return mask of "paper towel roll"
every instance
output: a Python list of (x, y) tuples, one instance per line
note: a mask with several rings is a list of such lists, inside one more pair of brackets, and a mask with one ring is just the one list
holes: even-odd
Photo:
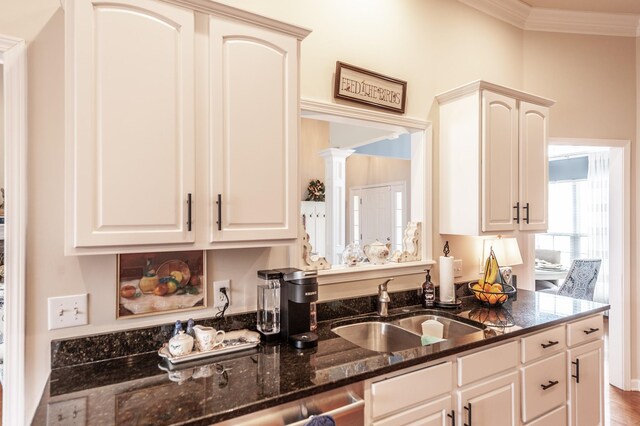
[(454, 273), (454, 257), (448, 256), (440, 256), (439, 263), (439, 298), (440, 302), (449, 303), (453, 303), (455, 300)]

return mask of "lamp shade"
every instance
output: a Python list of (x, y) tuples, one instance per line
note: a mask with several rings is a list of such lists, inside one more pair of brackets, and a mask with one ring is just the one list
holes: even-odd
[(523, 263), (516, 237), (499, 237), (497, 238), (484, 240), (483, 247), (483, 259), (485, 259), (489, 256), (491, 248), (493, 248), (497, 261), (500, 266), (512, 266), (519, 265)]

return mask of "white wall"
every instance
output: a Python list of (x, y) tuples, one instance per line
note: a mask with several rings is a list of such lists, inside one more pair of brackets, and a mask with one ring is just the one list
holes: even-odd
[[(603, 74), (635, 68), (635, 51), (628, 52), (626, 42), (596, 37), (591, 40), (599, 46), (599, 53), (621, 48), (625, 51), (611, 64), (602, 59), (594, 69), (583, 67), (573, 70), (566, 66), (554, 71), (555, 64), (537, 48), (544, 46), (545, 37), (528, 37), (521, 31), (452, 0), (321, 0), (224, 0), (223, 2), (313, 29), (313, 33), (302, 43), (301, 93), (304, 98), (332, 102), (332, 77), (337, 59), (408, 81), (407, 116), (434, 121), (434, 158), (438, 158), (436, 94), (479, 78), (515, 88), (535, 90), (540, 95), (569, 102), (577, 95), (583, 110), (604, 100), (597, 108), (617, 123), (621, 133), (606, 136), (635, 139), (635, 104), (629, 105), (629, 97), (620, 91), (620, 83), (602, 79)], [(49, 372), (49, 342), (54, 339), (169, 322), (175, 318), (171, 315), (116, 321), (115, 255), (77, 258), (63, 256), (64, 46), (64, 15), (58, 0), (3, 0), (0, 4), (0, 32), (26, 39), (28, 46), (28, 67), (29, 201), (27, 254), (26, 389), (27, 412), (30, 418), (40, 397)], [(287, 263), (286, 249), (253, 249), (208, 253), (209, 279), (232, 279), (234, 311), (252, 309), (255, 304), (255, 270)], [(47, 332), (46, 301), (49, 296), (90, 293), (90, 325)], [(552, 110), (552, 130), (594, 128), (598, 117), (587, 113), (573, 117), (571, 108), (560, 107), (558, 115)], [(322, 299), (375, 292), (375, 282), (364, 282), (340, 286), (328, 286), (319, 293)], [(477, 268), (474, 238), (456, 237), (451, 242), (453, 255), (464, 258), (467, 273)], [(585, 87), (574, 83), (568, 87), (535, 80), (538, 72), (567, 81), (585, 81)], [(434, 200), (438, 200), (437, 166), (434, 162)], [(434, 257), (440, 253), (442, 241), (436, 236), (434, 243)], [(400, 279), (395, 288), (411, 288), (412, 282)], [(433, 210), (435, 235), (438, 228), (436, 203)], [(614, 93), (609, 95), (606, 85), (613, 84)], [(598, 86), (599, 90), (588, 92), (592, 85)], [(212, 315), (209, 310), (197, 316)]]

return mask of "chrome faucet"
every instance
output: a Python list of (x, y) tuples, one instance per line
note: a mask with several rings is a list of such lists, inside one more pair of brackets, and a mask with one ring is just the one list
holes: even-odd
[(385, 317), (388, 316), (388, 306), (391, 300), (389, 295), (387, 291), (387, 284), (395, 278), (390, 278), (383, 283), (378, 285), (378, 309), (377, 311), (378, 315)]

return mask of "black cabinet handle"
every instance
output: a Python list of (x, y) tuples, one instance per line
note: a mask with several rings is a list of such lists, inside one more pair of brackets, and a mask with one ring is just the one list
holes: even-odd
[(455, 411), (453, 410), (451, 410), (451, 413), (447, 414), (448, 415), (446, 416), (451, 418), (451, 426), (455, 426)]
[(192, 194), (188, 192), (187, 199), (187, 227), (189, 232), (193, 231), (192, 230)]
[(553, 341), (549, 340), (549, 342), (547, 344), (543, 343), (541, 345), (543, 349), (545, 349), (555, 345), (559, 344), (559, 341)]
[(221, 204), (222, 206), (221, 194), (218, 194), (216, 203), (217, 205), (217, 212), (218, 216), (217, 225), (218, 230), (221, 231), (222, 223), (222, 211)]
[(576, 383), (578, 383), (579, 385), (580, 369), (579, 359), (576, 359), (576, 361), (572, 361), (572, 364), (576, 366), (576, 374), (574, 375), (571, 376), (576, 379)]
[(593, 333), (599, 331), (599, 328), (589, 328), (589, 330), (583, 330), (585, 334), (587, 334), (588, 335)]
[(518, 201), (514, 207), (512, 208), (516, 210), (516, 217), (512, 219), (515, 220), (518, 225), (520, 222), (520, 202)]
[(523, 208), (526, 212), (526, 214), (524, 218), (525, 223), (529, 224), (529, 203), (527, 202), (525, 206)]
[(472, 426), (472, 406), (470, 402), (469, 402), (467, 406), (464, 407), (464, 409), (468, 411), (468, 424), (464, 422), (464, 426)]
[(560, 382), (558, 381), (552, 381), (550, 380), (547, 385), (543, 384), (540, 385), (543, 390), (546, 390), (558, 384)]

